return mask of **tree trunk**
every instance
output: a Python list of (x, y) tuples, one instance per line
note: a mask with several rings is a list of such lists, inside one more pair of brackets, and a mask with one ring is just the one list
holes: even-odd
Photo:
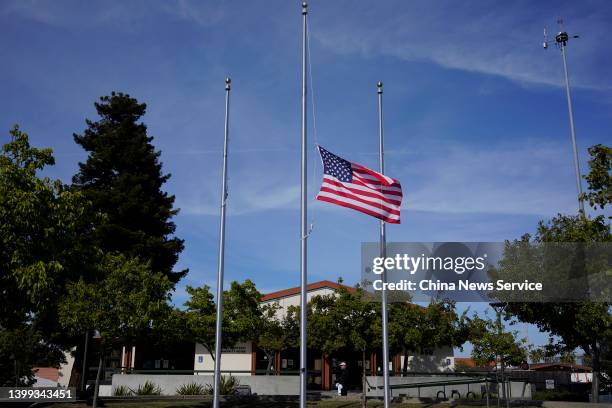
[(75, 349), (73, 353), (74, 357), (74, 362), (70, 374), (68, 386), (70, 387), (74, 387), (80, 391), (82, 377), (84, 374), (82, 373), (83, 363), (83, 356), (84, 348), (82, 342), (78, 342)]
[(204, 345), (207, 349), (211, 357), (213, 362), (215, 362), (215, 357), (214, 348), (209, 347), (208, 345)]
[(408, 372), (408, 350), (404, 350), (404, 359), (402, 371), (404, 376), (406, 376)]
[(275, 353), (271, 353), (267, 351), (265, 351), (266, 357), (267, 355), (268, 363), (267, 361), (266, 375), (271, 375), (272, 368), (273, 362), (274, 356), (275, 358)]
[(599, 403), (599, 381), (600, 361), (599, 345), (597, 341), (593, 346), (592, 349), (592, 400), (591, 402), (595, 403)]
[(366, 391), (366, 363), (365, 365), (366, 359), (366, 352), (364, 348), (362, 351), (362, 408), (367, 408)]
[(94, 393), (93, 398), (93, 408), (97, 408), (98, 395), (102, 369), (104, 357), (104, 355), (103, 351), (100, 351), (100, 355), (98, 368), (96, 377)]

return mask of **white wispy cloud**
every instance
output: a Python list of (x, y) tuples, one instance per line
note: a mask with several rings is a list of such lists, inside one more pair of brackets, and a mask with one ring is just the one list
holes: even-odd
[[(325, 47), (339, 53), (358, 53), (368, 57), (391, 56), (404, 60), (433, 62), (443, 67), (500, 76), (517, 82), (556, 85), (562, 85), (561, 57), (554, 46), (546, 52), (542, 49), (543, 27), (547, 25), (554, 38), (556, 28), (554, 13), (561, 10), (566, 12), (567, 28), (574, 33), (581, 33), (585, 39), (572, 41), (569, 50), (573, 84), (580, 87), (612, 90), (612, 80), (601, 68), (603, 62), (611, 63), (609, 54), (602, 51), (599, 40), (605, 37), (609, 27), (604, 13), (583, 12), (579, 3), (560, 4), (558, 9), (552, 10), (545, 4), (528, 1), (500, 2), (412, 1), (376, 2), (376, 6), (340, 1), (332, 11), (322, 10), (323, 16), (317, 16), (310, 35)], [(604, 1), (592, 5), (587, 10), (605, 9), (608, 3)]]
[[(549, 216), (559, 212), (568, 213), (574, 212), (576, 206), (574, 177), (569, 147), (530, 139), (518, 146), (507, 143), (492, 143), (488, 145), (462, 145), (450, 142), (425, 144), (410, 151), (400, 150), (388, 152), (388, 173), (402, 181), (404, 190), (404, 209), (410, 211), (423, 211), (444, 214), (480, 213), (495, 214), (515, 214)], [(229, 216), (269, 211), (298, 209), (300, 188), (295, 177), (283, 177), (283, 168), (287, 174), (297, 173), (297, 163), (277, 162), (268, 165), (262, 164), (237, 170), (230, 180)], [(184, 214), (219, 216), (219, 198), (218, 183), (214, 182), (202, 186), (190, 185), (199, 182), (200, 178), (190, 181), (184, 180), (177, 195), (177, 204)], [(310, 206), (319, 186), (320, 169), (315, 167), (314, 173), (309, 174), (309, 197)], [(349, 211), (341, 208), (323, 203), (316, 203), (312, 208), (316, 211)]]
[[(242, 215), (265, 211), (281, 209), (293, 209), (298, 208), (298, 203), (300, 189), (300, 185), (292, 185), (270, 186), (259, 184), (255, 184), (250, 186), (241, 186), (237, 188), (233, 188), (227, 202), (229, 216)], [(183, 214), (190, 215), (219, 216), (220, 207), (220, 199), (219, 192), (216, 194), (207, 194), (189, 198), (177, 198), (177, 205)], [(188, 194), (180, 194), (183, 196)]]
[(409, 167), (402, 169), (407, 173), (404, 179), (405, 191), (405, 208), (409, 210), (431, 211), (442, 213), (483, 213), (549, 215), (575, 212), (577, 205), (572, 163), (569, 149), (548, 143), (543, 143), (532, 140), (520, 146), (500, 145), (491, 147), (483, 146), (477, 149), (457, 145), (448, 147), (425, 157), (416, 154)]
[(219, 7), (221, 4), (216, 5), (211, 2), (207, 3), (191, 0), (177, 0), (175, 1), (171, 1), (163, 2), (162, 5), (164, 11), (177, 17), (184, 20), (190, 21), (203, 26), (208, 26), (217, 23), (224, 18), (226, 14), (227, 6), (223, 7)]
[(16, 15), (40, 23), (54, 26), (90, 28), (101, 25), (119, 27), (130, 29), (137, 25), (145, 24), (150, 21), (153, 16), (158, 15), (169, 17), (203, 26), (208, 26), (216, 24), (224, 18), (227, 6), (210, 2), (199, 2), (188, 0), (151, 1), (143, 0), (135, 0), (128, 2), (106, 2), (102, 3), (73, 1), (63, 2), (52, 2), (41, 0), (21, 0), (17, 1), (5, 1), (0, 7), (0, 15), (11, 16)]

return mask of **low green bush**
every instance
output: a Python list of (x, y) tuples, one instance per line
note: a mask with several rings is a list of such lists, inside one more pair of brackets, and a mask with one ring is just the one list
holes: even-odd
[(204, 385), (193, 382), (192, 383), (184, 384), (177, 388), (176, 393), (179, 395), (205, 395), (210, 394), (209, 390)]
[(137, 395), (160, 395), (161, 393), (161, 388), (151, 381), (147, 380), (142, 384), (140, 384), (136, 390), (133, 392)]
[(563, 390), (543, 390), (537, 391), (532, 395), (532, 400), (549, 401), (563, 401), (584, 402), (588, 402), (588, 395), (581, 393), (574, 392)]
[(119, 385), (113, 389), (113, 396), (129, 396), (133, 395), (133, 394), (132, 390), (128, 387), (124, 385)]
[[(237, 388), (240, 384), (236, 377), (230, 375), (228, 376), (221, 376), (220, 381), (219, 395), (231, 395), (235, 394)], [(207, 385), (206, 388), (207, 393), (213, 394), (213, 385)]]

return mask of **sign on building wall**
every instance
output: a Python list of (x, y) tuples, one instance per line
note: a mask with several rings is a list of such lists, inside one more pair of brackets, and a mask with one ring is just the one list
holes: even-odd
[(571, 382), (574, 383), (591, 383), (592, 381), (592, 373), (571, 373)]
[(246, 346), (233, 346), (235, 347), (222, 348), (222, 353), (247, 353), (247, 349)]

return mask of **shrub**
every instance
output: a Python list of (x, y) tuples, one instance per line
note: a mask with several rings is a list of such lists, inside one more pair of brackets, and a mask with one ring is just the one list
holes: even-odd
[(176, 393), (179, 395), (205, 395), (209, 394), (209, 390), (204, 385), (193, 382), (192, 383), (184, 384), (177, 388)]
[(161, 393), (161, 388), (151, 381), (147, 380), (142, 384), (140, 384), (134, 393), (137, 395), (160, 395)]
[(532, 397), (533, 400), (552, 401), (567, 401), (584, 402), (588, 402), (588, 395), (584, 393), (573, 392), (565, 390), (542, 390), (534, 393)]
[[(237, 386), (240, 385), (238, 380), (234, 376), (231, 375), (227, 376), (221, 376), (220, 380), (220, 384), (219, 395), (231, 395), (235, 394)], [(207, 385), (206, 390), (208, 394), (213, 394), (213, 385)]]
[(119, 385), (113, 389), (113, 396), (129, 396), (133, 395), (133, 394), (132, 390), (128, 387), (124, 385)]

